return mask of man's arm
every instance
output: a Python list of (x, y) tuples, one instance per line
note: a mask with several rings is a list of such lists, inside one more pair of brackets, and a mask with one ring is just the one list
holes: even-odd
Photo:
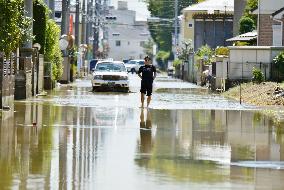
[(142, 71), (142, 67), (140, 67), (138, 71), (138, 75), (141, 80), (142, 78), (142, 74), (141, 76)]
[(153, 79), (155, 80), (157, 74), (156, 73), (155, 71), (154, 74)]
[(157, 67), (153, 66), (153, 73), (154, 73), (153, 78), (155, 81), (155, 79), (157, 75), (156, 68)]

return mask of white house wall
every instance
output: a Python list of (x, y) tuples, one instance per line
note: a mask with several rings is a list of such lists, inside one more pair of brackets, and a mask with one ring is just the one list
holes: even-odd
[(260, 4), (260, 14), (271, 14), (283, 7), (284, 7), (284, 0), (259, 0)]

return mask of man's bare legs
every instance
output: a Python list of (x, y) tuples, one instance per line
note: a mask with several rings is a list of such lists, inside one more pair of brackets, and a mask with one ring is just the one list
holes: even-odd
[(151, 96), (148, 96), (147, 99), (147, 108), (148, 108), (151, 101)]
[(143, 93), (141, 93), (141, 108), (144, 108), (144, 104), (145, 94)]

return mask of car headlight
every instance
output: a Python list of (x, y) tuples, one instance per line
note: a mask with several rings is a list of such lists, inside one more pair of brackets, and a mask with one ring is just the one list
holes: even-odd
[(94, 79), (102, 79), (104, 77), (101, 75), (96, 75), (95, 74)]
[(128, 76), (120, 76), (120, 79), (123, 80), (128, 80)]

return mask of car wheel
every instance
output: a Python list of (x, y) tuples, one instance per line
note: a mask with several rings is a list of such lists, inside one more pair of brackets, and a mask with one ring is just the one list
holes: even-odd
[(122, 91), (126, 93), (130, 92), (129, 91), (129, 87), (125, 87), (125, 89), (124, 87)]
[(92, 90), (93, 92), (97, 90), (99, 88), (94, 86), (93, 85)]

